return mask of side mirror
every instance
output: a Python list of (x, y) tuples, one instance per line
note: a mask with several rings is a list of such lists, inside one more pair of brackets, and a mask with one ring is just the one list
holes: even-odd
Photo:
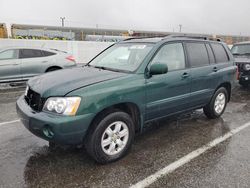
[(157, 63), (152, 65), (151, 64), (150, 70), (150, 74), (153, 75), (166, 74), (168, 71), (168, 66), (165, 64)]

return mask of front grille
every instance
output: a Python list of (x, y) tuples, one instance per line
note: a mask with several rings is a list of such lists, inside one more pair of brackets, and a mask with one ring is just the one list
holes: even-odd
[(25, 99), (27, 103), (33, 110), (38, 111), (42, 111), (44, 101), (41, 97), (39, 93), (37, 93), (29, 88), (27, 92), (27, 96), (26, 94)]

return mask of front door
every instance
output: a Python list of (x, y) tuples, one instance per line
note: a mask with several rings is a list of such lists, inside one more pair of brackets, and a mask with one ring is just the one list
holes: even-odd
[(146, 113), (145, 120), (148, 121), (169, 115), (186, 110), (188, 108), (190, 92), (191, 87), (190, 84), (190, 70), (186, 68), (186, 60), (184, 51), (182, 43), (167, 43), (159, 50), (149, 65), (149, 69), (152, 64), (160, 63), (164, 63), (168, 65), (168, 73), (159, 75), (154, 75), (146, 80)]
[(18, 55), (17, 50), (13, 49), (9, 49), (11, 50), (7, 50), (0, 52), (0, 82), (15, 80), (17, 80), (21, 79), (20, 68), (20, 62), (18, 59)]

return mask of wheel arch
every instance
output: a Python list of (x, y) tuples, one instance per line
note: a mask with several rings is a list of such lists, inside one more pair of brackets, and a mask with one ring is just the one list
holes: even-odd
[(223, 87), (227, 90), (228, 94), (228, 103), (230, 101), (231, 97), (231, 91), (232, 87), (230, 82), (225, 82), (221, 84), (216, 88), (215, 93), (219, 88)]
[(120, 103), (112, 105), (103, 109), (99, 112), (96, 115), (91, 122), (87, 132), (87, 135), (90, 130), (96, 128), (92, 125), (98, 123), (98, 121), (99, 121), (109, 114), (113, 112), (122, 111), (130, 115), (134, 123), (135, 127), (135, 132), (139, 132), (141, 129), (141, 113), (139, 108), (135, 103), (127, 102), (123, 102), (125, 103)]
[(45, 72), (49, 72), (50, 69), (62, 69), (62, 67), (58, 66), (51, 66), (47, 68)]

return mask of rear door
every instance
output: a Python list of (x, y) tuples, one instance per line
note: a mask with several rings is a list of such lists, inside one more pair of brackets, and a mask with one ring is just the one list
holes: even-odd
[(213, 85), (215, 90), (219, 85), (227, 80), (231, 80), (235, 77), (235, 73), (234, 68), (232, 65), (232, 61), (230, 66), (230, 59), (228, 55), (224, 46), (220, 43), (216, 43), (212, 42), (211, 45), (212, 50), (215, 56), (216, 63), (212, 67), (216, 70), (214, 75), (215, 79), (214, 85)]
[(188, 41), (185, 46), (187, 51), (188, 59), (189, 64), (191, 73), (191, 88), (190, 107), (198, 107), (208, 103), (213, 93), (214, 77), (214, 68), (210, 63), (209, 54), (206, 45), (206, 43), (198, 41)]
[(21, 79), (20, 68), (21, 65), (19, 60), (18, 59), (18, 50), (14, 49), (11, 49), (7, 50), (0, 52), (0, 83), (1, 81), (5, 81), (16, 80)]
[(162, 117), (186, 110), (188, 106), (190, 93), (190, 70), (186, 68), (186, 57), (184, 51), (182, 42), (166, 43), (157, 53), (151, 62), (149, 66), (153, 64), (162, 63), (167, 64), (169, 69), (168, 73), (159, 75), (154, 75), (146, 80), (146, 115), (145, 117), (146, 121)]
[(38, 49), (20, 49), (19, 54), (19, 56), (21, 60), (21, 73), (23, 77), (24, 78), (28, 78), (45, 72), (48, 66), (49, 62), (47, 57), (44, 57), (43, 51)]

